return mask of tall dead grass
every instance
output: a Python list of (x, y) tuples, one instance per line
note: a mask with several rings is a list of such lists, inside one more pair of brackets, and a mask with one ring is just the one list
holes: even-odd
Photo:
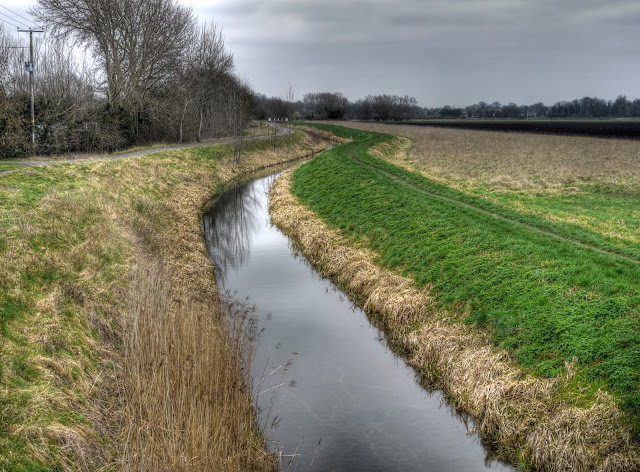
[(488, 186), (496, 190), (503, 189), (509, 191), (545, 190), (552, 191), (570, 186), (597, 183), (631, 188), (636, 192), (640, 191), (640, 147), (633, 141), (574, 136), (563, 136), (453, 129), (426, 126), (394, 125), (375, 123), (346, 122), (341, 125), (364, 130), (388, 133), (412, 139), (411, 146), (404, 155), (406, 165), (420, 171), (426, 176), (460, 188)]
[(428, 289), (418, 290), (411, 280), (375, 266), (373, 253), (365, 249), (353, 249), (338, 230), (330, 229), (290, 193), (291, 175), (290, 170), (277, 180), (270, 192), (270, 210), (273, 222), (298, 243), (305, 256), (324, 274), (335, 280), (358, 299), (367, 311), (380, 318), (392, 341), (408, 354), (411, 363), (425, 382), (443, 389), (458, 410), (472, 416), (479, 434), (496, 446), (501, 456), (514, 463), (529, 464), (540, 470), (561, 471), (623, 471), (640, 470), (640, 454), (637, 444), (632, 443), (630, 431), (624, 423), (622, 413), (608, 394), (599, 391), (597, 402), (588, 408), (577, 408), (555, 395), (570, 380), (551, 380), (535, 378), (518, 369), (507, 353), (493, 346), (485, 335), (459, 323), (450, 322), (450, 315), (437, 306)]
[(121, 470), (238, 470), (269, 470), (273, 468), (273, 458), (268, 455), (259, 440), (252, 400), (248, 389), (252, 333), (245, 317), (239, 316), (232, 320), (219, 316), (217, 300), (190, 298), (177, 302), (172, 299), (171, 272), (159, 262), (139, 264), (133, 275), (129, 305), (129, 316), (124, 327), (124, 370), (126, 405), (124, 417), (127, 421)]

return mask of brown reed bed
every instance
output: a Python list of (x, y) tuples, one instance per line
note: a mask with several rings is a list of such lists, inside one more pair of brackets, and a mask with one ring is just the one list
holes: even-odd
[(292, 170), (288, 171), (276, 181), (270, 192), (270, 209), (272, 221), (295, 241), (304, 255), (322, 273), (335, 281), (356, 299), (368, 313), (381, 322), (393, 344), (406, 354), (411, 364), (426, 384), (443, 389), (457, 410), (473, 417), (476, 431), (497, 449), (499, 456), (518, 466), (551, 471), (625, 471), (640, 470), (640, 452), (613, 397), (599, 390), (595, 403), (585, 406), (577, 406), (578, 388), (572, 381), (571, 366), (567, 366), (567, 379), (542, 379), (533, 377), (517, 367), (507, 353), (491, 344), (488, 337), (480, 331), (452, 320), (459, 318), (439, 307), (429, 288), (419, 290), (411, 280), (379, 267), (374, 262), (376, 256), (365, 248), (354, 248), (338, 230), (328, 228), (314, 213), (300, 203), (290, 192)]
[(150, 224), (139, 224), (139, 233), (158, 259), (152, 264), (138, 262), (129, 299), (129, 317), (124, 329), (125, 403), (122, 470), (206, 470), (219, 471), (274, 470), (274, 458), (266, 453), (257, 423), (249, 385), (252, 326), (243, 307), (233, 306), (220, 297), (213, 279), (213, 268), (208, 260), (200, 223), (201, 212), (209, 200), (214, 187), (269, 166), (306, 156), (307, 152), (317, 152), (326, 146), (324, 141), (307, 137), (302, 145), (291, 147), (288, 155), (282, 148), (266, 150), (246, 156), (240, 166), (224, 164), (216, 168), (215, 175), (190, 171), (170, 197), (159, 200), (146, 200), (140, 206), (138, 216)]
[(254, 407), (247, 387), (249, 382), (252, 327), (246, 316), (218, 317), (220, 307), (215, 298), (197, 295), (180, 300), (173, 300), (171, 282), (175, 276), (159, 261), (141, 263), (134, 272), (129, 303), (129, 314), (124, 327), (124, 362), (125, 432), (121, 470), (273, 470), (274, 460), (265, 450), (256, 427)]

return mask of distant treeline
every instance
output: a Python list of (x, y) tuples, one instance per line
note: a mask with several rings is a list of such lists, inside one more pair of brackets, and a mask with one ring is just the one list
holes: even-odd
[(387, 121), (401, 121), (417, 119), (458, 118), (508, 118), (512, 119), (527, 118), (613, 118), (640, 117), (640, 98), (631, 101), (621, 94), (614, 102), (591, 96), (571, 101), (562, 101), (548, 107), (541, 102), (529, 105), (519, 105), (513, 102), (505, 105), (498, 102), (488, 103), (482, 102), (462, 108), (448, 106), (433, 108), (419, 106), (416, 99), (407, 95), (371, 95), (351, 103), (342, 93), (336, 92), (306, 93), (302, 100), (290, 103), (278, 97), (269, 97), (260, 94), (256, 98), (258, 118), (280, 118), (289, 117), (299, 119), (349, 119)]
[(530, 105), (519, 105), (513, 102), (506, 105), (495, 102), (490, 104), (482, 102), (462, 108), (446, 107), (427, 110), (427, 114), (431, 116), (477, 118), (529, 118), (533, 117), (540, 118), (619, 118), (640, 117), (640, 98), (630, 101), (625, 95), (620, 95), (614, 101), (593, 97), (586, 97), (569, 101), (560, 101), (548, 107), (541, 102)]
[(270, 97), (260, 94), (256, 95), (256, 118), (261, 119), (270, 118), (315, 119), (319, 120), (332, 119), (351, 119), (393, 121), (401, 121), (422, 118), (426, 118), (426, 109), (419, 106), (417, 101), (414, 97), (382, 94), (382, 95), (370, 95), (353, 103), (348, 100), (341, 92), (322, 92), (320, 93), (308, 93), (304, 95), (302, 100), (296, 102), (288, 101), (278, 97)]
[(221, 32), (213, 25), (199, 26), (191, 10), (175, 0), (115, 0), (101, 3), (98, 9), (92, 0), (39, 0), (30, 13), (45, 25), (46, 35), (35, 35), (35, 94), (36, 148), (32, 149), (31, 143), (29, 74), (24, 69), (29, 57), (25, 34), (19, 41), (0, 26), (0, 158), (17, 157), (36, 152), (40, 154), (93, 151), (106, 152), (133, 145), (162, 141), (200, 140), (221, 135), (235, 135), (241, 132), (253, 115), (253, 90), (234, 74), (233, 55), (226, 50)]

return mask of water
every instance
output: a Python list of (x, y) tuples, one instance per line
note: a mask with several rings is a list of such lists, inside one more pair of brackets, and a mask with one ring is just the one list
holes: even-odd
[(220, 288), (235, 293), (235, 297), (256, 306), (255, 314), (262, 328), (253, 363), (254, 396), (261, 411), (260, 420), (273, 451), (277, 448), (282, 455), (281, 465), (283, 469), (303, 471), (450, 471), (513, 470), (506, 465), (492, 460), (476, 435), (469, 435), (462, 419), (445, 404), (441, 391), (429, 392), (419, 385), (411, 368), (389, 350), (382, 334), (368, 322), (366, 315), (328, 281), (320, 277), (305, 260), (294, 253), (287, 238), (269, 223), (267, 193), (275, 174), (233, 188), (224, 194), (203, 217), (205, 235)]

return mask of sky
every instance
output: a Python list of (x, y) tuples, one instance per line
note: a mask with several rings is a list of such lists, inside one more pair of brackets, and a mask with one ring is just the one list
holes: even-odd
[[(415, 96), (422, 106), (466, 106), (479, 101), (526, 104), (541, 101), (549, 105), (558, 101), (590, 96), (613, 99), (621, 93), (631, 99), (640, 98), (640, 0), (251, 0), (180, 0), (192, 7), (200, 22), (214, 21), (223, 31), (227, 48), (234, 53), (237, 74), (248, 79), (256, 92), (283, 98), (290, 85), (295, 89), (295, 99), (301, 99), (306, 92), (336, 91), (354, 101), (367, 95), (384, 93)], [(33, 0), (0, 0), (0, 4), (25, 16)]]

